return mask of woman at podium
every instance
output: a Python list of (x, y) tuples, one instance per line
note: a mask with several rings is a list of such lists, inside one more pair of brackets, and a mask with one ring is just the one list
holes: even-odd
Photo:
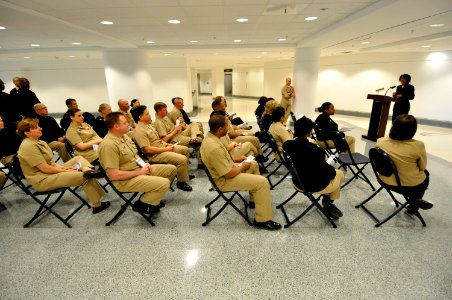
[(397, 86), (396, 92), (393, 93), (393, 97), (397, 100), (395, 103), (393, 108), (392, 119), (393, 122), (399, 115), (404, 114), (408, 114), (410, 109), (410, 100), (414, 99), (415, 95), (415, 90), (414, 86), (410, 84), (411, 80), (411, 76), (408, 74), (402, 74), (399, 78), (401, 85)]
[[(329, 102), (324, 102), (317, 110), (322, 113), (317, 117), (315, 121), (320, 129), (321, 133), (316, 132), (318, 140), (327, 142), (328, 147), (334, 148), (334, 144), (332, 140), (334, 131), (340, 131), (342, 132), (347, 130), (338, 129), (338, 124), (333, 121), (330, 116), (335, 115), (335, 109), (333, 104)], [(351, 153), (355, 152), (355, 138), (352, 136), (344, 136), (349, 146)], [(318, 145), (323, 147), (323, 142)]]

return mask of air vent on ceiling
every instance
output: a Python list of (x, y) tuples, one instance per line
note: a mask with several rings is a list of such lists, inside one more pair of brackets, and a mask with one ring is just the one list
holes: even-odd
[(295, 15), (299, 13), (309, 5), (303, 4), (284, 4), (282, 5), (272, 5), (268, 6), (266, 10), (264, 11), (264, 15)]

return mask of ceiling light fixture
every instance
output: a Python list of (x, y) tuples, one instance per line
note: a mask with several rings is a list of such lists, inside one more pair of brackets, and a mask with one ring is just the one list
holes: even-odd
[(77, 56), (70, 55), (69, 58), (75, 58)]
[(311, 16), (313, 17), (306, 17), (305, 20), (307, 21), (311, 21), (316, 20), (319, 18), (317, 17)]
[(236, 43), (242, 42), (242, 40), (238, 39), (234, 40), (235, 44)]
[(190, 43), (198, 43), (198, 41), (196, 40), (191, 40)]
[(25, 55), (24, 59), (30, 59), (32, 57), (26, 56)]
[(82, 43), (78, 42), (73, 42), (72, 45), (80, 45)]
[(0, 30), (5, 30), (6, 28), (7, 27), (0, 26)]
[(40, 45), (38, 44), (31, 44), (32, 47), (40, 47)]
[(428, 45), (423, 45), (421, 47), (425, 48), (429, 48), (432, 46)]
[(156, 42), (152, 41), (148, 41), (145, 43), (150, 44), (154, 44)]
[(104, 25), (111, 25), (115, 24), (111, 21), (107, 21), (106, 20), (99, 22)]
[(246, 18), (237, 18), (236, 21), (240, 23), (243, 23), (248, 21), (248, 19)]
[(164, 56), (171, 56), (171, 54), (167, 53), (165, 53)]
[(286, 41), (286, 38), (279, 38), (278, 41)]
[(360, 44), (370, 44), (370, 42), (369, 41), (365, 41)]
[(173, 24), (179, 24), (182, 22), (180, 20), (172, 19), (173, 20), (168, 20), (168, 23)]
[(444, 26), (444, 24), (431, 24), (430, 27), (440, 27)]

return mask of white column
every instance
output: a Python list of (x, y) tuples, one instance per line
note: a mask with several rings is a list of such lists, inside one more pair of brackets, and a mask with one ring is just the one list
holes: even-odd
[(117, 110), (117, 101), (121, 98), (129, 100), (136, 98), (140, 100), (142, 104), (146, 105), (153, 99), (152, 78), (149, 68), (145, 51), (139, 50), (110, 50), (108, 51), (104, 51), (103, 55), (105, 68), (105, 74), (108, 92), (109, 100), (113, 110)]
[(317, 85), (320, 54), (320, 48), (314, 47), (307, 48), (296, 48), (295, 51), (293, 78), (293, 84), (296, 94), (296, 98), (293, 103), (293, 110), (296, 116), (303, 114), (312, 119), (316, 116), (315, 109)]
[(212, 97), (219, 96), (224, 96), (224, 68), (218, 67), (212, 69)]

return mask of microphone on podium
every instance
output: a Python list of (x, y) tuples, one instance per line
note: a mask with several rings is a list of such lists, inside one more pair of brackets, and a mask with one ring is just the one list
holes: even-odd
[(392, 89), (396, 88), (395, 84), (394, 86), (391, 86), (390, 89)]
[(383, 90), (384, 90), (383, 86), (382, 88), (380, 88), (376, 90), (375, 91), (375, 92), (379, 92)]
[(397, 86), (393, 85), (395, 86), (391, 86), (386, 90), (385, 95), (386, 97), (387, 92), (391, 89), (393, 89)]

